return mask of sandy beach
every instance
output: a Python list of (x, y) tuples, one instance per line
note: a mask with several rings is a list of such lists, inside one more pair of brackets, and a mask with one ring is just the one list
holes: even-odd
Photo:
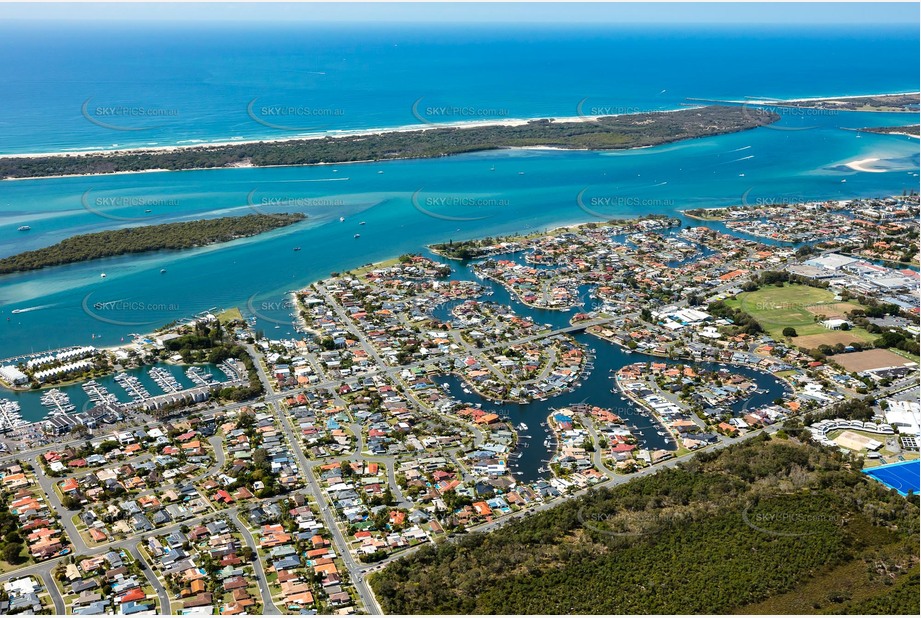
[(742, 100), (726, 100), (727, 103), (752, 104), (762, 104), (766, 105), (788, 103), (798, 103), (841, 100), (859, 99), (863, 98), (872, 97), (900, 96), (917, 95), (921, 94), (917, 92), (900, 92), (898, 93), (860, 94), (856, 95), (834, 96), (783, 99), (761, 98), (750, 98)]
[(879, 158), (868, 158), (845, 163), (845, 165), (850, 169), (861, 172), (880, 173), (884, 173), (888, 170), (869, 167), (867, 166), (880, 160)]
[[(8, 153), (0, 154), (1, 159), (22, 159), (57, 156), (76, 157), (87, 155), (112, 155), (158, 153), (263, 143), (273, 143), (376, 135), (453, 128), (461, 129), (496, 126), (522, 126), (535, 121), (548, 121), (558, 123), (581, 122), (590, 122), (605, 118), (653, 113), (669, 113), (688, 109), (688, 106), (669, 110), (652, 110), (630, 114), (611, 114), (590, 116), (540, 117), (497, 120), (477, 120), (438, 124), (417, 124), (388, 128), (379, 128), (348, 130), (332, 130), (315, 133), (296, 134), (258, 139), (246, 139), (157, 146), (101, 149), (73, 150), (53, 152), (29, 153)], [(532, 147), (536, 149), (547, 149), (544, 147)]]

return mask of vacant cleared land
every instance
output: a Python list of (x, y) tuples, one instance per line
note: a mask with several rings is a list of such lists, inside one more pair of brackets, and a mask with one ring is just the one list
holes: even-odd
[(875, 349), (866, 351), (843, 354), (838, 354), (828, 358), (840, 365), (850, 372), (860, 372), (870, 370), (904, 365), (910, 362), (905, 358), (887, 350), (881, 349)]
[(865, 434), (860, 434), (848, 430), (831, 439), (839, 445), (850, 450), (860, 451), (879, 448), (880, 444), (885, 444), (884, 440), (879, 439), (881, 436), (872, 437)]
[[(823, 332), (812, 335), (797, 336), (791, 339), (794, 345), (807, 349), (815, 349), (822, 345), (834, 346), (839, 343), (846, 346), (856, 342), (872, 342), (873, 336), (862, 329), (853, 329), (848, 331), (834, 330), (829, 330), (819, 325)], [(803, 329), (797, 328), (798, 333)]]

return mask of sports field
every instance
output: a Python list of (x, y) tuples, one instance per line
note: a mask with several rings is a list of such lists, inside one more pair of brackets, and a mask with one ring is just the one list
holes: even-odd
[(845, 344), (857, 341), (872, 341), (873, 335), (858, 327), (847, 331), (834, 331), (827, 329), (815, 320), (843, 318), (847, 312), (861, 307), (859, 303), (836, 300), (834, 293), (827, 290), (796, 284), (785, 284), (782, 288), (774, 285), (765, 286), (753, 292), (745, 292), (726, 302), (729, 306), (741, 309), (756, 319), (774, 339), (783, 339), (782, 331), (787, 327), (795, 328), (798, 336), (792, 340), (794, 344), (802, 347), (813, 348), (823, 344), (834, 345), (839, 342)]
[(910, 491), (917, 494), (921, 488), (921, 461), (913, 460), (891, 464), (863, 470), (864, 473), (887, 486), (895, 490), (904, 497)]

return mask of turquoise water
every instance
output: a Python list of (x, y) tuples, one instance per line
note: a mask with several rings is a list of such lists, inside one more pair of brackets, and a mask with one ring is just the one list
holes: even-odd
[[(147, 332), (160, 325), (207, 309), (237, 306), (268, 318), (262, 326), (280, 334), (291, 330), (271, 320), (287, 323), (284, 292), (339, 271), (418, 250), (427, 243), (537, 230), (561, 224), (651, 213), (670, 213), (694, 207), (896, 194), (918, 185), (918, 141), (898, 136), (858, 134), (840, 128), (905, 123), (906, 114), (851, 114), (809, 119), (809, 130), (786, 131), (767, 128), (646, 149), (610, 153), (519, 150), (472, 154), (441, 159), (310, 167), (212, 170), (30, 180), (0, 182), (0, 256), (47, 246), (74, 234), (128, 226), (252, 212), (301, 211), (310, 215), (304, 222), (249, 239), (194, 250), (123, 257), (0, 277), (0, 357), (74, 344), (115, 345), (130, 333)], [(843, 163), (876, 157), (882, 173), (854, 172)], [(782, 126), (796, 126), (804, 117), (782, 119)], [(23, 223), (33, 228), (27, 232), (16, 231)]]
[[(918, 186), (919, 144), (907, 138), (841, 130), (917, 122), (917, 114), (813, 114), (792, 110), (775, 127), (645, 149), (611, 153), (513, 150), (429, 160), (292, 168), (212, 170), (0, 182), (0, 257), (47, 246), (73, 235), (130, 226), (230, 215), (298, 211), (310, 215), (305, 222), (253, 238), (193, 250), (117, 258), (0, 277), (0, 358), (76, 344), (115, 345), (137, 334), (205, 310), (238, 306), (271, 336), (293, 335), (284, 293), (335, 272), (419, 250), (428, 243), (544, 229), (557, 225), (652, 213), (673, 214), (682, 208), (895, 194)], [(914, 91), (918, 89), (918, 34), (915, 28), (794, 30), (751, 27), (480, 28), (460, 27), (288, 27), (159, 30), (113, 24), (84, 27), (0, 25), (0, 55), (17, 60), (0, 65), (6, 95), (0, 122), (0, 154), (183, 144), (458, 121), (678, 109), (690, 98), (796, 97)], [(540, 424), (550, 408), (588, 398), (595, 403), (614, 405), (606, 370), (637, 358), (587, 338), (599, 350), (595, 373), (574, 394), (505, 411), (527, 421), (533, 437), (519, 464), (532, 475), (545, 455)], [(28, 420), (44, 415), (35, 393), (15, 394)], [(844, 163), (873, 158), (880, 173), (852, 171)], [(272, 116), (275, 105), (309, 109), (312, 115)], [(541, 312), (540, 321), (565, 325), (567, 314)], [(86, 398), (79, 387), (68, 387), (79, 409)], [(159, 116), (126, 114), (122, 107), (158, 112)], [(654, 448), (661, 440), (653, 431), (645, 437)]]

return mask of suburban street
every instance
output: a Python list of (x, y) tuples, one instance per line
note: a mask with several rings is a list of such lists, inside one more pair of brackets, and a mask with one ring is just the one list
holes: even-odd
[[(335, 511), (318, 482), (315, 468), (325, 462), (307, 458), (297, 431), (280, 403), (290, 395), (275, 390), (259, 350), (252, 343), (244, 346), (254, 360), (256, 370), (265, 390), (264, 399), (276, 417), (320, 510), (320, 516), (332, 535), (336, 553), (349, 573), (349, 577), (367, 611), (378, 615), (380, 608), (365, 578), (366, 574), (416, 551), (425, 544), (399, 552), (374, 564), (362, 564), (355, 560), (336, 518)], [(71, 519), (78, 511), (65, 510), (55, 489), (55, 479), (44, 475), (41, 456), (50, 450), (86, 444), (84, 437), (2, 456), (0, 462), (18, 460), (31, 462), (35, 470), (35, 477), (53, 509), (59, 514), (64, 531), (72, 545), (72, 555), (89, 555), (114, 548), (127, 550), (142, 565), (163, 607), (169, 607), (170, 597), (136, 547), (143, 534), (133, 534), (123, 539), (110, 542), (103, 547), (90, 548)], [(386, 467), (388, 484), (399, 507), (412, 509), (412, 504), (404, 495), (396, 480), (397, 458), (392, 456), (362, 454), (365, 447), (361, 423), (351, 422), (347, 426), (355, 438), (355, 451), (336, 460), (376, 462)], [(387, 366), (364, 334), (356, 334), (360, 346), (378, 366), (363, 376), (385, 375), (404, 387), (406, 396), (421, 409), (426, 408), (404, 384), (400, 374), (408, 369), (422, 368), (433, 362), (429, 360), (398, 366)], [(694, 456), (693, 452), (678, 458), (673, 458), (628, 475), (619, 475), (604, 466), (601, 449), (596, 448), (592, 456), (593, 464), (609, 478), (593, 487), (613, 487), (678, 465)], [(223, 515), (233, 519), (249, 547), (256, 551), (256, 541), (239, 516), (240, 511), (260, 501), (255, 500), (247, 506), (236, 506), (202, 515), (157, 530), (158, 536)], [(50, 577), (54, 569), (68, 555), (7, 572), (0, 579), (5, 580), (24, 575), (39, 575), (45, 582), (57, 612), (63, 613), (64, 602)], [(527, 342), (610, 322), (609, 318), (602, 318), (508, 342), (489, 344), (478, 351)], [(254, 569), (266, 615), (283, 613), (274, 604), (263, 566), (257, 560)], [(207, 439), (216, 460), (191, 481), (198, 481), (222, 469), (226, 461), (221, 436), (215, 435)], [(777, 429), (772, 427), (731, 438), (723, 437), (706, 450), (720, 449)], [(912, 380), (903, 379), (879, 391), (879, 397), (912, 392), (918, 388)], [(525, 515), (521, 514), (469, 527), (470, 532), (491, 532)], [(527, 512), (538, 512), (557, 506), (561, 501), (590, 492), (592, 487), (574, 492), (562, 499), (533, 505)], [(348, 318), (319, 283), (317, 288), (345, 322)], [(307, 387), (311, 390), (336, 388), (342, 380), (327, 380)], [(243, 404), (231, 404), (206, 411), (206, 416), (239, 409)], [(474, 446), (481, 444), (485, 438), (480, 428), (468, 426), (474, 437)], [(452, 360), (463, 358), (474, 352), (463, 345), (464, 351), (438, 358)], [(583, 422), (593, 441), (598, 445), (598, 435), (589, 422)], [(119, 429), (126, 432), (149, 426), (148, 422)], [(445, 453), (463, 470), (456, 456), (456, 448)], [(150, 456), (138, 456), (137, 461)]]
[(248, 547), (253, 551), (254, 559), (252, 563), (256, 574), (258, 585), (262, 599), (264, 615), (280, 615), (282, 613), (274, 604), (269, 586), (267, 581), (262, 562), (258, 555), (257, 545), (253, 537), (245, 523), (240, 517), (237, 511), (232, 517), (238, 529), (241, 533)]

